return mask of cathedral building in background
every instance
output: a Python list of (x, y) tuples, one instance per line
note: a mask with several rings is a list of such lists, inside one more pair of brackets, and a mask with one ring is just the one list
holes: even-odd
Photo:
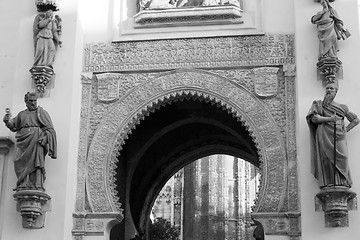
[(259, 184), (260, 176), (258, 168), (251, 164), (241, 159), (227, 155), (213, 155), (199, 159), (186, 166), (175, 174), (164, 186), (155, 201), (152, 209), (151, 218), (153, 221), (157, 218), (164, 218), (180, 229), (180, 239), (198, 239), (223, 240), (252, 239), (254, 229), (252, 225), (251, 213), (253, 205), (257, 195)]

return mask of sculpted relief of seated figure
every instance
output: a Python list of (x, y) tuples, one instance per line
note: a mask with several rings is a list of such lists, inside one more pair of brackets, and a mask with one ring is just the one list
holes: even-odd
[(145, 10), (156, 9), (182, 8), (200, 7), (205, 6), (210, 6), (229, 5), (233, 5), (239, 7), (240, 7), (240, 3), (239, 0), (138, 0), (138, 5), (139, 11)]

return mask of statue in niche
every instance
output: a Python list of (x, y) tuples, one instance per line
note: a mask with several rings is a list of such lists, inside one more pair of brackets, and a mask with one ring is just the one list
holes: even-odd
[(11, 114), (8, 108), (3, 119), (5, 124), (11, 131), (16, 132), (15, 136), (17, 149), (16, 156), (14, 163), (15, 172), (18, 179), (14, 190), (18, 191), (25, 190), (34, 190), (45, 191), (43, 185), (45, 178), (45, 171), (44, 164), (46, 154), (55, 159), (57, 156), (57, 147), (56, 134), (49, 114), (42, 108), (37, 106), (37, 94), (28, 92), (24, 97), (27, 109), (19, 112), (17, 116), (11, 119)]
[(36, 16), (33, 25), (34, 49), (34, 66), (45, 66), (52, 67), (58, 47), (61, 47), (62, 42), (60, 38), (62, 32), (61, 19), (58, 15), (53, 16), (53, 12), (57, 10), (56, 6), (51, 4), (45, 4), (40, 7), (38, 5), (38, 10), (42, 11)]
[[(334, 101), (338, 88), (334, 82), (331, 82), (326, 85), (326, 92), (323, 100), (318, 100), (314, 101), (306, 117), (307, 122), (310, 129), (311, 143), (311, 165), (312, 173), (319, 182), (320, 188), (335, 186), (335, 185), (340, 186), (351, 187), (352, 183), (348, 165), (348, 154), (347, 150), (346, 137), (345, 133), (349, 131), (359, 123), (358, 117), (348, 109), (346, 105), (338, 103)], [(350, 123), (345, 127), (344, 119), (346, 118)]]
[(138, 0), (138, 5), (139, 11), (151, 9), (159, 9), (180, 8), (188, 8), (206, 6), (232, 5), (239, 7), (240, 7), (240, 3), (239, 0)]
[(336, 11), (331, 6), (328, 0), (321, 0), (320, 2), (323, 8), (324, 9), (313, 16), (312, 15), (311, 22), (317, 25), (319, 42), (319, 54), (318, 59), (320, 60), (324, 58), (336, 58), (338, 50), (338, 40), (342, 39), (344, 40), (350, 36), (349, 30), (344, 30), (343, 25), (343, 21), (339, 17)]

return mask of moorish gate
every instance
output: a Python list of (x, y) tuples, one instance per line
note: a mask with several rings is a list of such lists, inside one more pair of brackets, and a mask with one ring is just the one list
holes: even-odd
[(264, 35), (256, 36), (209, 38), (196, 38), (187, 40), (124, 42), (88, 45), (85, 51), (84, 73), (82, 78), (81, 129), (78, 176), (74, 236), (99, 236), (103, 235), (107, 228), (114, 226), (112, 232), (129, 239), (138, 234), (146, 234), (152, 204), (165, 182), (180, 169), (192, 161), (213, 154), (229, 154), (248, 161), (261, 169), (261, 182), (252, 217), (264, 225), (266, 234), (284, 235), (296, 240), (300, 235), (300, 217), (298, 195), (295, 132), (294, 46), (293, 35)]
[[(359, 211), (347, 212), (356, 208), (356, 194), (360, 192), (360, 164), (356, 157), (360, 155), (358, 128), (354, 128), (347, 136), (349, 169), (352, 173), (353, 184), (350, 192), (347, 186), (337, 186), (341, 193), (323, 191), (311, 171), (309, 129), (306, 118), (313, 101), (324, 97), (324, 79), (338, 81), (340, 90), (336, 98), (359, 116), (358, 92), (359, 88), (357, 58), (360, 54), (359, 21), (356, 0), (321, 2), (317, 0), (151, 0), (100, 0), (96, 1), (50, 0), (21, 1), (16, 10), (9, 1), (0, 1), (0, 28), (5, 34), (0, 40), (0, 65), (2, 72), (0, 83), (0, 108), (11, 110), (13, 117), (24, 108), (24, 93), (41, 90), (42, 96), (37, 103), (51, 115), (58, 142), (57, 160), (46, 160), (46, 194), (34, 195), (25, 188), (25, 195), (14, 195), (13, 189), (17, 181), (13, 162), (16, 156), (15, 135), (3, 123), (0, 128), (0, 238), (8, 240), (28, 239), (77, 240), (132, 240), (137, 233), (148, 239), (149, 216), (154, 202), (162, 187), (173, 174), (195, 160), (215, 154), (227, 154), (246, 161), (256, 167), (259, 172), (259, 188), (251, 213), (253, 220), (261, 223), (264, 228), (266, 240), (304, 240), (323, 239), (332, 240), (356, 236), (360, 222)], [(34, 25), (36, 18), (47, 14), (36, 6), (49, 4), (56, 8), (52, 20), (58, 23), (51, 28), (62, 35), (51, 66), (37, 66), (34, 60)], [(327, 18), (338, 13), (338, 26), (344, 24), (343, 35), (346, 41), (335, 41), (331, 54), (319, 55), (319, 32), (316, 18), (320, 16), (327, 5)], [(37, 205), (26, 204), (29, 193)], [(42, 224), (32, 226), (39, 215)], [(326, 206), (340, 207), (328, 212)]]

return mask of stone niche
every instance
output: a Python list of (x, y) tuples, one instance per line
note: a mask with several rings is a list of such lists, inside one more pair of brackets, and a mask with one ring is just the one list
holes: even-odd
[[(261, 185), (253, 213), (253, 219), (259, 221), (264, 227), (266, 235), (286, 236), (290, 240), (299, 240), (301, 235), (297, 171), (295, 120), (295, 70), (294, 35), (270, 35), (264, 35), (184, 39), (103, 43), (86, 45), (84, 56), (84, 65), (82, 77), (82, 94), (77, 189), (73, 234), (76, 239), (104, 239), (107, 224), (116, 221), (122, 221), (124, 209), (131, 204), (126, 198), (124, 186), (117, 186), (117, 172), (122, 170), (117, 164), (119, 152), (131, 133), (144, 118), (161, 107), (168, 99), (183, 94), (202, 97), (221, 106), (222, 110), (227, 111), (246, 126), (259, 151), (262, 175)], [(96, 227), (88, 228), (90, 221), (92, 226)]]

